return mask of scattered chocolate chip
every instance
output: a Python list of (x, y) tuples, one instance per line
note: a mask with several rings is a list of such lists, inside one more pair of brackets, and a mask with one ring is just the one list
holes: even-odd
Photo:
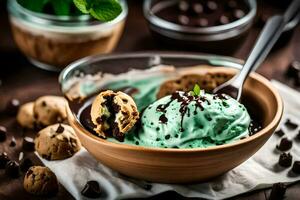
[(5, 171), (6, 175), (12, 178), (18, 178), (20, 175), (20, 169), (19, 164), (15, 161), (10, 161), (6, 164)]
[(294, 173), (300, 174), (300, 161), (295, 161), (293, 165), (292, 170)]
[(282, 153), (279, 158), (279, 160), (278, 164), (283, 167), (290, 167), (292, 164), (292, 155), (289, 153)]
[(240, 19), (245, 16), (245, 12), (243, 10), (239, 9), (238, 9), (236, 10), (235, 10), (233, 14), (236, 19)]
[(28, 151), (34, 151), (35, 149), (34, 139), (30, 137), (25, 137), (23, 138), (23, 142), (22, 146), (23, 150)]
[(270, 196), (269, 195), (269, 200), (276, 200), (283, 199), (287, 188), (285, 184), (283, 183), (277, 183), (273, 184)]
[(4, 126), (0, 126), (0, 142), (2, 142), (6, 140), (7, 130)]
[(196, 21), (196, 22), (198, 26), (203, 27), (207, 27), (209, 24), (208, 20), (205, 18), (201, 18)]
[(82, 195), (89, 198), (100, 198), (102, 193), (98, 182), (96, 181), (88, 181), (81, 192)]
[(178, 18), (178, 23), (180, 23), (182, 25), (188, 25), (190, 20), (186, 15), (179, 15)]
[(20, 103), (18, 99), (13, 99), (9, 101), (6, 106), (6, 113), (9, 115), (16, 115), (20, 106)]
[(14, 136), (12, 136), (11, 141), (9, 145), (11, 147), (15, 147), (16, 145), (16, 140)]
[(4, 152), (0, 154), (0, 169), (4, 169), (6, 165), (10, 160), (6, 152)]
[(188, 2), (186, 1), (181, 1), (178, 3), (178, 7), (179, 11), (183, 12), (187, 12), (189, 10), (189, 6), (190, 7)]
[(224, 25), (230, 23), (230, 21), (228, 17), (224, 15), (222, 15), (219, 20), (219, 24), (222, 25)]
[(25, 158), (21, 160), (20, 163), (20, 168), (22, 172), (26, 172), (28, 169), (34, 165), (32, 161), (28, 158)]
[(281, 129), (279, 130), (278, 130), (274, 133), (278, 136), (281, 137), (285, 135), (284, 131)]
[(203, 13), (204, 8), (203, 7), (201, 3), (196, 3), (192, 5), (192, 9), (193, 13), (198, 14), (198, 15), (202, 13)]
[(60, 134), (64, 132), (64, 128), (60, 123), (56, 131), (56, 133), (59, 133)]
[(298, 126), (299, 125), (293, 122), (289, 119), (287, 119), (287, 121), (285, 123), (286, 126), (291, 129), (296, 129)]
[(279, 149), (281, 151), (286, 151), (290, 149), (291, 149), (292, 145), (292, 141), (286, 138), (282, 138), (279, 145), (276, 146), (278, 150)]

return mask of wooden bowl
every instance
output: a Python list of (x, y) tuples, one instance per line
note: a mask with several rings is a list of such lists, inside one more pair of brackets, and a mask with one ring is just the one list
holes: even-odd
[[(204, 181), (220, 175), (234, 168), (249, 158), (262, 147), (275, 130), (279, 123), (283, 112), (283, 103), (281, 98), (276, 90), (267, 79), (256, 73), (252, 73), (244, 85), (244, 92), (246, 101), (251, 101), (255, 107), (256, 112), (261, 116), (264, 128), (252, 136), (232, 143), (208, 148), (180, 149), (147, 148), (138, 146), (134, 146), (110, 142), (97, 137), (82, 127), (78, 122), (72, 112), (68, 109), (68, 117), (71, 125), (79, 137), (84, 147), (99, 161), (112, 169), (128, 176), (149, 181), (168, 183), (183, 183)], [(218, 70), (225, 70), (233, 75), (236, 71), (226, 68), (218, 68)]]

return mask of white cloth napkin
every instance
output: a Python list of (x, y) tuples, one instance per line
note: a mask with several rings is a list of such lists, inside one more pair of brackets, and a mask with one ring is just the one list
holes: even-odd
[[(42, 162), (56, 174), (60, 183), (77, 199), (85, 199), (80, 193), (87, 181), (92, 180), (97, 180), (105, 192), (101, 199), (119, 199), (131, 197), (142, 197), (151, 196), (166, 191), (172, 190), (186, 197), (200, 197), (210, 199), (222, 199), (230, 197), (253, 190), (270, 187), (273, 183), (280, 182), (294, 182), (300, 180), (300, 177), (290, 172), (291, 168), (286, 169), (278, 166), (279, 152), (274, 148), (279, 141), (278, 135), (273, 135), (268, 141), (255, 155), (239, 166), (220, 177), (209, 182), (197, 184), (185, 185), (178, 185), (154, 183), (149, 183), (153, 187), (149, 190), (144, 189), (148, 183), (131, 179), (125, 177), (97, 162), (84, 148), (73, 157), (62, 161), (47, 161), (41, 158)], [(289, 130), (283, 125), (287, 117), (300, 125), (300, 93), (276, 81), (272, 81), (275, 86), (283, 98), (285, 107), (284, 114), (281, 124), (283, 129), (290, 139), (293, 139), (293, 146), (290, 152), (293, 156), (293, 160), (300, 160), (300, 141), (295, 141), (294, 138), (298, 132), (300, 127), (296, 130)]]

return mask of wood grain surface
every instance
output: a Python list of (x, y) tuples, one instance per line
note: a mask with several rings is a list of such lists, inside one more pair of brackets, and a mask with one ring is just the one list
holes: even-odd
[[(8, 130), (8, 138), (4, 143), (0, 143), (0, 152), (6, 151), (12, 159), (17, 159), (20, 151), (22, 151), (21, 146), (22, 136), (27, 135), (34, 136), (34, 132), (24, 132), (16, 123), (15, 118), (6, 116), (2, 111), (7, 101), (12, 98), (18, 98), (23, 103), (33, 100), (42, 95), (49, 94), (60, 94), (59, 87), (57, 80), (58, 74), (44, 71), (32, 66), (17, 49), (12, 40), (5, 7), (5, 1), (1, 0), (0, 5), (0, 77), (1, 82), (0, 89), (0, 125), (6, 126)], [(129, 0), (129, 14), (125, 31), (115, 52), (151, 51), (160, 50), (174, 51), (177, 48), (171, 48), (156, 41), (152, 38), (147, 26), (146, 22), (142, 15), (142, 1)], [(292, 81), (286, 78), (284, 72), (292, 60), (300, 60), (300, 29), (298, 26), (290, 38), (288, 37), (280, 39), (283, 45), (278, 45), (272, 52), (264, 63), (257, 71), (270, 79), (277, 79), (293, 87)], [(13, 179), (7, 178), (4, 174), (4, 170), (0, 170), (0, 200), (37, 199), (41, 199), (28, 194), (23, 190), (22, 183), (22, 176), (18, 179)], [(231, 56), (243, 59), (246, 58), (260, 30), (260, 26), (254, 26), (243, 45)], [(245, 194), (232, 198), (241, 200), (252, 199), (264, 200), (268, 198), (271, 189), (266, 189)], [(300, 199), (300, 183), (295, 183), (289, 186), (286, 195), (286, 199)], [(279, 9), (273, 6), (273, 4), (262, 2), (259, 6), (259, 12), (263, 14), (269, 14)], [(63, 199), (66, 200), (74, 198), (61, 186), (57, 196), (49, 199)], [(166, 192), (150, 199), (162, 199), (170, 198), (184, 199), (180, 196), (173, 192)], [(25, 152), (25, 156), (31, 157), (35, 164), (42, 164), (32, 152)], [(9, 143), (12, 136), (17, 138), (17, 147), (9, 147)], [(188, 51), (188, 49), (179, 49), (182, 51)]]

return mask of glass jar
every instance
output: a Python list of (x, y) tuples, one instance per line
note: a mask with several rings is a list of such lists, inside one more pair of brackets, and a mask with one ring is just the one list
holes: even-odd
[(9, 16), (14, 39), (19, 48), (35, 66), (49, 70), (59, 71), (72, 62), (76, 60), (90, 55), (110, 53), (116, 46), (123, 32), (124, 26), (128, 11), (126, 0), (121, 0), (121, 4), (123, 9), (122, 13), (115, 19), (109, 22), (102, 22), (91, 19), (90, 15), (70, 16), (58, 16), (41, 13), (33, 12), (23, 7), (15, 0), (10, 0), (8, 3)]

